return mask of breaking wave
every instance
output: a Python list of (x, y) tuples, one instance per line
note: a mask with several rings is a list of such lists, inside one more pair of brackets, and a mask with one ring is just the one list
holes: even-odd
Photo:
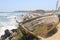
[[(8, 14), (8, 13), (5, 14), (5, 16), (0, 13), (1, 15), (0, 15), (0, 37), (1, 37), (1, 35), (3, 35), (4, 34), (4, 32), (7, 28), (8, 30), (17, 29), (18, 26), (18, 23), (15, 21), (18, 20), (20, 23), (23, 20), (20, 18), (21, 14), (20, 13), (17, 15), (14, 14), (14, 15), (11, 15), (9, 14), (9, 15), (6, 15), (6, 14)], [(20, 14), (20, 16), (19, 15)], [(11, 13), (12, 14), (12, 13)], [(17, 14), (17, 13), (16, 14)]]

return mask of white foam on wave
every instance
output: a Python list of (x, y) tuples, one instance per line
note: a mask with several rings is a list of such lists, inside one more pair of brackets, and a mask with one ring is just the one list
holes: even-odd
[(0, 27), (0, 38), (2, 34), (3, 35), (5, 30), (8, 29), (8, 30), (17, 29), (18, 27), (18, 22), (17, 24), (16, 20), (19, 20), (20, 23), (21, 21), (23, 20), (18, 18), (16, 19), (14, 18), (17, 16), (11, 16), (6, 18), (10, 19), (10, 21), (5, 23), (1, 23), (5, 26), (4, 27)]

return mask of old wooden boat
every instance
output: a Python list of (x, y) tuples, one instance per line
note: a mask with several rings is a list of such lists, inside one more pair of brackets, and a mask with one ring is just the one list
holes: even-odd
[(47, 34), (55, 28), (56, 28), (57, 24), (59, 23), (59, 19), (57, 15), (48, 15), (46, 16), (41, 16), (27, 20), (23, 21), (24, 22), (19, 23), (19, 28), (23, 34), (24, 33), (25, 33), (29, 35), (33, 35), (39, 38), (45, 37)]

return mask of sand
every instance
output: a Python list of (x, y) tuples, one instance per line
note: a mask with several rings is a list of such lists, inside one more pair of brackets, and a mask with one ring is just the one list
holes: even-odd
[(43, 38), (42, 40), (60, 40), (60, 22), (57, 27), (58, 31), (53, 35), (47, 38)]

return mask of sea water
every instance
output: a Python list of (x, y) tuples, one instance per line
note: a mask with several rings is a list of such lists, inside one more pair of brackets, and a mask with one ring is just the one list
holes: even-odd
[(2, 34), (3, 35), (5, 30), (8, 29), (8, 30), (17, 29), (18, 25), (19, 24), (15, 21), (18, 20), (20, 23), (22, 21), (21, 17), (20, 19), (21, 15), (28, 16), (30, 14), (27, 13), (19, 12), (17, 13), (0, 13), (0, 38)]

